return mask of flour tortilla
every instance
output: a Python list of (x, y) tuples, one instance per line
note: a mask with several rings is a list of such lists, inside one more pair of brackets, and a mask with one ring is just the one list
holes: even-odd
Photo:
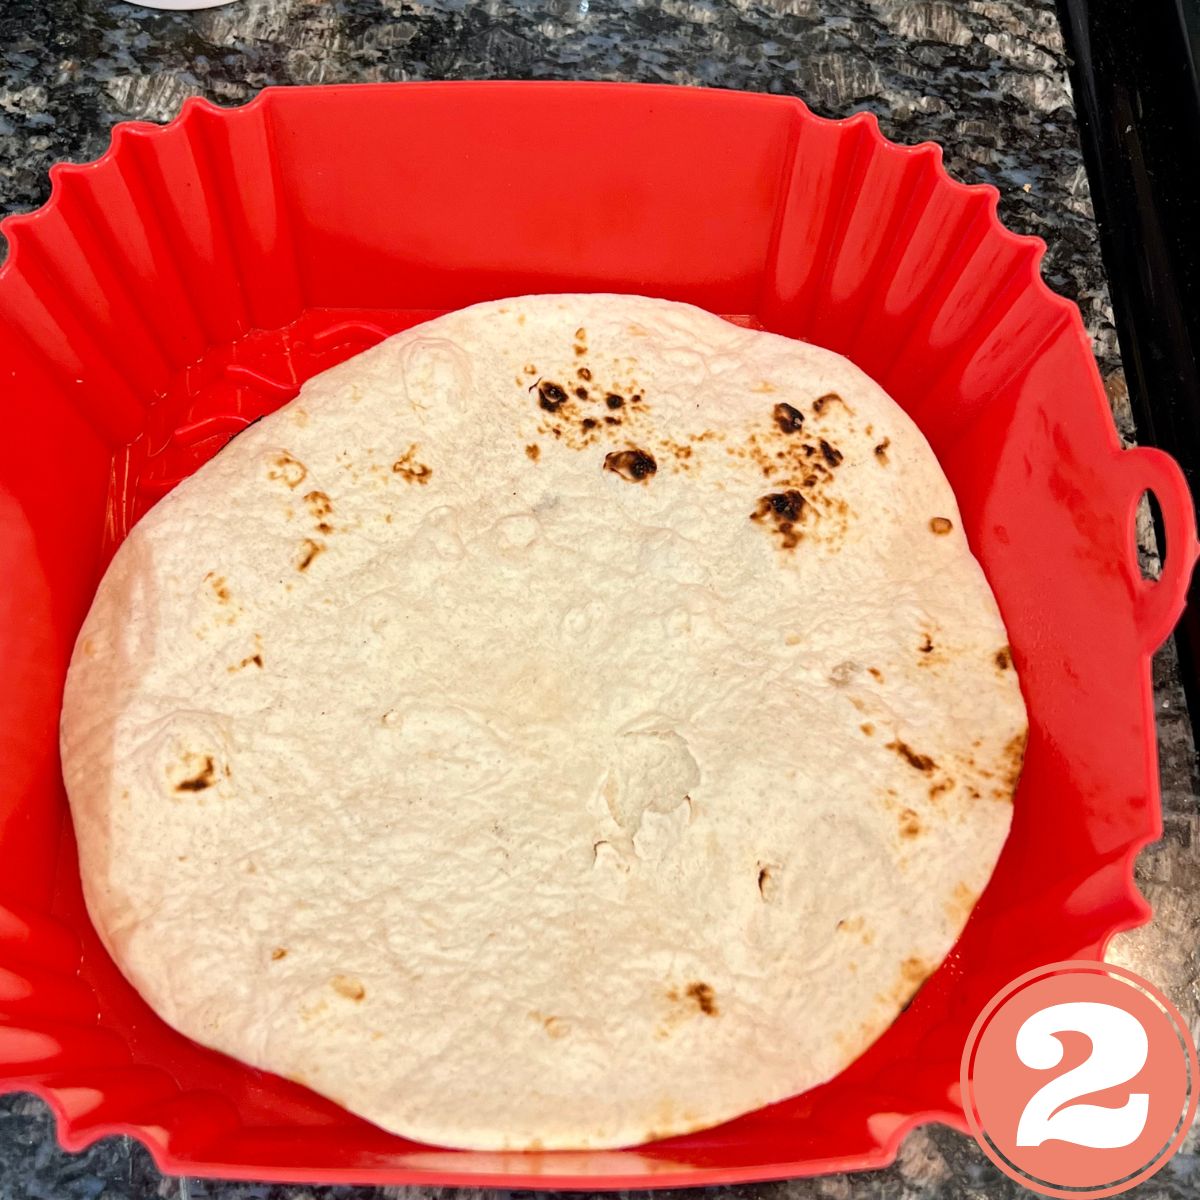
[(566, 294), (481, 304), (409, 330), (309, 382), (294, 401), (244, 432), (141, 519), (114, 559), (81, 632), (67, 682), (61, 744), (90, 914), (119, 967), (164, 1020), (199, 1042), (303, 1083), (387, 1129), (431, 1143), (488, 1149), (618, 1147), (705, 1127), (826, 1081), (873, 1043), (951, 948), (1003, 847), (1024, 745), (1025, 712), (997, 606), (965, 540), (951, 488), (918, 429), (875, 384), (840, 356), (661, 300)]

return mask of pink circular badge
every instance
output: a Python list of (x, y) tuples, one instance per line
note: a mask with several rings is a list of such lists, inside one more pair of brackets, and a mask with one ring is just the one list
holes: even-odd
[(1052, 1196), (1092, 1198), (1116, 1195), (1151, 1176), (1169, 1160), (1188, 1130), (1197, 1108), (1197, 1058), (1187, 1027), (1174, 1006), (1151, 984), (1128, 970), (1100, 962), (1068, 961), (1049, 965), (1015, 979), (995, 996), (974, 1024), (963, 1055), (960, 1079), (968, 1125), (986, 1153), (1004, 1172), (1028, 1188)]

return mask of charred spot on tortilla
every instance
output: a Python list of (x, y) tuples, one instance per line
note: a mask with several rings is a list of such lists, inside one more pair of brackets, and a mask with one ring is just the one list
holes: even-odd
[(578, 368), (576, 373), (578, 378), (586, 382), (590, 382), (592, 379), (592, 372), (588, 367), (584, 366)]
[(751, 520), (757, 523), (772, 523), (775, 531), (779, 536), (781, 549), (793, 550), (804, 535), (795, 527), (807, 513), (807, 503), (804, 497), (798, 490), (790, 489), (784, 492), (772, 493), (760, 497), (756, 508), (750, 515)]
[(934, 648), (931, 635), (927, 632), (923, 634), (921, 643), (918, 648), (920, 653), (925, 654), (931, 653)]
[(596, 419), (591, 417), (586, 417), (580, 422), (582, 430), (590, 430), (598, 426), (600, 422)]
[(896, 739), (886, 744), (886, 748), (894, 751), (913, 768), (924, 773), (929, 773), (936, 769), (936, 765), (933, 759), (928, 756), (916, 752), (902, 740)]
[(218, 576), (213, 572), (210, 571), (205, 577), (206, 581), (210, 581), (213, 592), (219, 603), (225, 604), (229, 602), (231, 598), (231, 594), (224, 576)]
[(905, 839), (915, 838), (922, 831), (918, 815), (915, 811), (909, 808), (904, 808), (900, 814), (900, 836)]
[(608, 393), (605, 398), (605, 403), (610, 410), (615, 410), (623, 407), (625, 402), (621, 395), (614, 393)]
[(808, 503), (800, 493), (791, 487), (785, 492), (771, 492), (759, 498), (756, 508), (750, 515), (750, 520), (760, 523), (773, 522), (776, 533), (780, 534), (780, 546), (786, 550), (795, 550), (803, 536), (796, 527), (797, 522), (803, 519)]
[(323, 552), (325, 548), (323, 544), (313, 539), (306, 539), (302, 544), (300, 551), (300, 557), (297, 563), (297, 570), (303, 572), (307, 570), (317, 556)]
[(304, 496), (304, 501), (309, 508), (311, 515), (315, 518), (323, 518), (332, 514), (333, 510), (332, 502), (326, 493), (314, 489)]
[(606, 455), (604, 462), (604, 469), (612, 472), (629, 482), (639, 483), (645, 482), (657, 472), (657, 463), (653, 456), (635, 447), (621, 451), (614, 451)]
[(763, 901), (768, 902), (774, 897), (777, 886), (776, 872), (779, 870), (776, 864), (768, 863), (760, 863), (757, 878), (757, 888)]
[(536, 444), (529, 444), (525, 446), (525, 454), (530, 460), (536, 462), (540, 456), (540, 446)]
[[(700, 981), (688, 983), (684, 991), (684, 996), (695, 1004), (696, 1008), (706, 1016), (714, 1017), (719, 1015), (714, 989), (707, 983)], [(666, 995), (673, 1001), (678, 1001), (682, 999), (677, 989), (671, 988)]]
[(569, 1028), (568, 1024), (561, 1018), (554, 1016), (547, 1016), (542, 1019), (543, 1027), (548, 1035), (552, 1038), (557, 1040), (567, 1035)]
[(195, 776), (184, 779), (175, 785), (174, 790), (178, 792), (198, 792), (207, 789), (216, 783), (214, 758), (208, 754), (204, 758), (204, 766)]
[(935, 516), (929, 520), (929, 527), (934, 534), (942, 536), (949, 534), (953, 526), (951, 521), (945, 517)]
[(277, 947), (272, 952), (270, 957), (272, 961), (279, 961), (286, 957), (288, 953), (288, 949), (281, 947)]
[(587, 400), (589, 397), (589, 391), (584, 387), (580, 386), (575, 388), (575, 394), (578, 399), (583, 400)]
[(837, 467), (843, 460), (843, 454), (835, 448), (826, 440), (822, 438), (819, 441), (819, 445), (822, 456), (830, 467)]
[(767, 494), (760, 498), (758, 506), (750, 519), (760, 520), (770, 513), (790, 521), (798, 520), (805, 507), (806, 502), (802, 493), (793, 489), (784, 492)]
[(351, 976), (339, 974), (333, 977), (330, 983), (333, 990), (346, 999), (356, 1002), (360, 1002), (365, 998), (366, 990), (362, 982)]
[(412, 443), (404, 454), (392, 463), (391, 469), (393, 473), (399, 475), (407, 482), (422, 485), (427, 484), (433, 473), (432, 468), (416, 459), (416, 454), (419, 448), (418, 443)]
[(774, 406), (773, 413), (774, 420), (782, 433), (789, 434), (798, 432), (802, 429), (804, 421), (803, 414), (791, 405), (781, 401)]
[(1001, 671), (1006, 671), (1011, 667), (1012, 661), (1011, 651), (1010, 647), (1006, 645), (997, 651), (994, 656), (994, 661), (997, 668)]
[(1028, 740), (1028, 732), (1024, 731), (1011, 738), (1004, 748), (1003, 757), (1002, 776), (1010, 798), (1018, 783), (1023, 769)]
[(537, 384), (539, 406), (545, 411), (553, 413), (557, 412), (567, 400), (566, 392), (558, 384), (547, 381), (542, 381)]
[(933, 972), (933, 968), (919, 957), (911, 956), (904, 960), (901, 966), (901, 975), (900, 988), (908, 992), (905, 1008)]
[(813, 404), (813, 410), (816, 415), (822, 415), (826, 408), (835, 403), (840, 404), (849, 411), (848, 406), (842, 397), (836, 393), (831, 392), (823, 395), (815, 400)]
[(889, 461), (887, 452), (891, 440), (885, 437), (882, 441), (875, 445), (873, 452), (877, 460), (883, 465), (887, 465)]
[(294, 489), (307, 477), (307, 468), (286, 451), (281, 451), (272, 461), (271, 467), (267, 473), (269, 479), (283, 481), (289, 489)]

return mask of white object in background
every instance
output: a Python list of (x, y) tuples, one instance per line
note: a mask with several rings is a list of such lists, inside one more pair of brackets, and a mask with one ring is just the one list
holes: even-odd
[(234, 2), (236, 0), (128, 0), (128, 2), (140, 7), (169, 10), (178, 10), (185, 11), (211, 8)]

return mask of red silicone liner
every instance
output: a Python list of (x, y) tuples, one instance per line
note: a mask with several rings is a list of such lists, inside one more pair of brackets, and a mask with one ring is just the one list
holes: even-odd
[[(996, 190), (952, 182), (936, 146), (899, 147), (884, 139), (869, 114), (828, 122), (790, 98), (625, 85), (475, 83), (272, 89), (235, 111), (192, 100), (170, 126), (121, 125), (98, 162), (54, 168), (50, 202), (3, 225), (12, 249), (0, 275), (0, 578), (0, 663), (0, 1090), (30, 1089), (51, 1103), (68, 1150), (113, 1133), (139, 1138), (166, 1172), (275, 1180), (598, 1188), (713, 1184), (885, 1165), (911, 1127), (936, 1119), (964, 1129), (957, 1078), (961, 1049), (974, 1017), (1002, 984), (1045, 961), (1099, 956), (1109, 936), (1148, 918), (1130, 873), (1136, 852), (1161, 832), (1149, 660), (1178, 617), (1197, 550), (1192, 502), (1177, 466), (1158, 450), (1121, 450), (1077, 309), (1047, 289), (1038, 272), (1044, 244), (1008, 233), (996, 219)], [(551, 290), (625, 290), (677, 299), (843, 352), (882, 383), (922, 426), (956, 490), (968, 534), (1005, 615), (1031, 718), (1031, 737), (1008, 846), (956, 949), (887, 1034), (829, 1084), (718, 1128), (628, 1151), (515, 1155), (443, 1151), (387, 1135), (300, 1087), (199, 1048), (160, 1023), (116, 972), (86, 919), (57, 759), (57, 712), (69, 649), (108, 555), (140, 513), (256, 416), (285, 402), (308, 376), (423, 318), (482, 299)], [(1168, 540), (1160, 581), (1141, 578), (1133, 538), (1134, 507), (1146, 489), (1159, 498)]]

